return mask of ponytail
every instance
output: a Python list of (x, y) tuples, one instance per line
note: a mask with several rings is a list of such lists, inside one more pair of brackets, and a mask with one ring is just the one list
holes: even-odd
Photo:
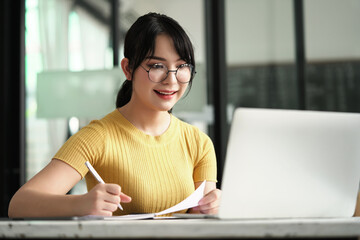
[(132, 81), (126, 80), (125, 81), (122, 85), (117, 95), (116, 104), (116, 108), (119, 108), (125, 105), (130, 101), (132, 93)]

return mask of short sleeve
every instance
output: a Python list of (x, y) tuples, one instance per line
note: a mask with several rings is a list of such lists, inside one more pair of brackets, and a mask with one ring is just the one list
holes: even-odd
[(209, 181), (217, 182), (217, 174), (216, 157), (214, 147), (212, 142), (210, 138), (205, 134), (201, 132), (200, 132), (198, 136), (197, 143), (198, 141), (198, 150), (197, 161), (195, 161), (195, 163), (193, 175), (194, 182), (198, 182), (206, 180)]
[(100, 159), (104, 151), (105, 143), (105, 130), (101, 125), (99, 121), (92, 121), (89, 125), (85, 127), (80, 130), (75, 134), (68, 139), (55, 155), (53, 158), (60, 160), (68, 164), (78, 171), (83, 178), (88, 171), (88, 170), (84, 162), (88, 161), (94, 165), (98, 159)]

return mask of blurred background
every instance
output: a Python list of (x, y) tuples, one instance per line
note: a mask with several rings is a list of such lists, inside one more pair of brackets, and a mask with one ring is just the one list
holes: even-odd
[[(226, 149), (227, 138), (233, 110), (238, 107), (273, 108), (352, 112), (360, 112), (360, 0), (354, 0), (172, 0), (3, 0), (1, 8), (1, 82), (2, 86), (1, 121), (1, 162), (2, 180), (1, 191), (3, 207), (1, 214), (7, 214), (7, 203), (16, 189), (45, 166), (67, 138), (94, 119), (99, 119), (115, 108), (115, 96), (125, 78), (118, 64), (123, 56), (123, 41), (127, 30), (138, 17), (149, 12), (163, 13), (175, 19), (182, 25), (194, 44), (197, 73), (190, 93), (174, 107), (174, 115), (200, 128), (212, 138), (217, 152), (219, 182), (220, 186)], [(84, 183), (80, 182), (70, 193), (76, 194), (86, 191)]]

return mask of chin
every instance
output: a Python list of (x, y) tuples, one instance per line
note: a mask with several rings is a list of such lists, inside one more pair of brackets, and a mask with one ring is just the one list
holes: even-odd
[(172, 105), (165, 105), (159, 106), (156, 108), (160, 111), (167, 111), (167, 112), (173, 109), (174, 105), (175, 104), (170, 104)]
[(176, 102), (172, 101), (167, 101), (169, 102), (164, 102), (158, 103), (160, 102), (154, 102), (152, 103), (152, 107), (155, 111), (155, 109), (158, 111), (165, 112), (165, 111), (167, 112), (174, 108), (175, 104), (176, 106), (177, 100)]

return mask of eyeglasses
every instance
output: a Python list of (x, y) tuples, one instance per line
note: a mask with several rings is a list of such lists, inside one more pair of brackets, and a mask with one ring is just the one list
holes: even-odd
[(151, 66), (149, 70), (145, 69), (142, 65), (140, 65), (148, 74), (149, 79), (153, 82), (158, 83), (159, 83), (165, 80), (168, 76), (169, 72), (174, 72), (176, 77), (177, 81), (181, 83), (189, 83), (195, 73), (197, 72), (194, 71), (194, 66), (190, 64), (182, 64), (175, 70), (169, 70), (164, 64), (160, 63)]

